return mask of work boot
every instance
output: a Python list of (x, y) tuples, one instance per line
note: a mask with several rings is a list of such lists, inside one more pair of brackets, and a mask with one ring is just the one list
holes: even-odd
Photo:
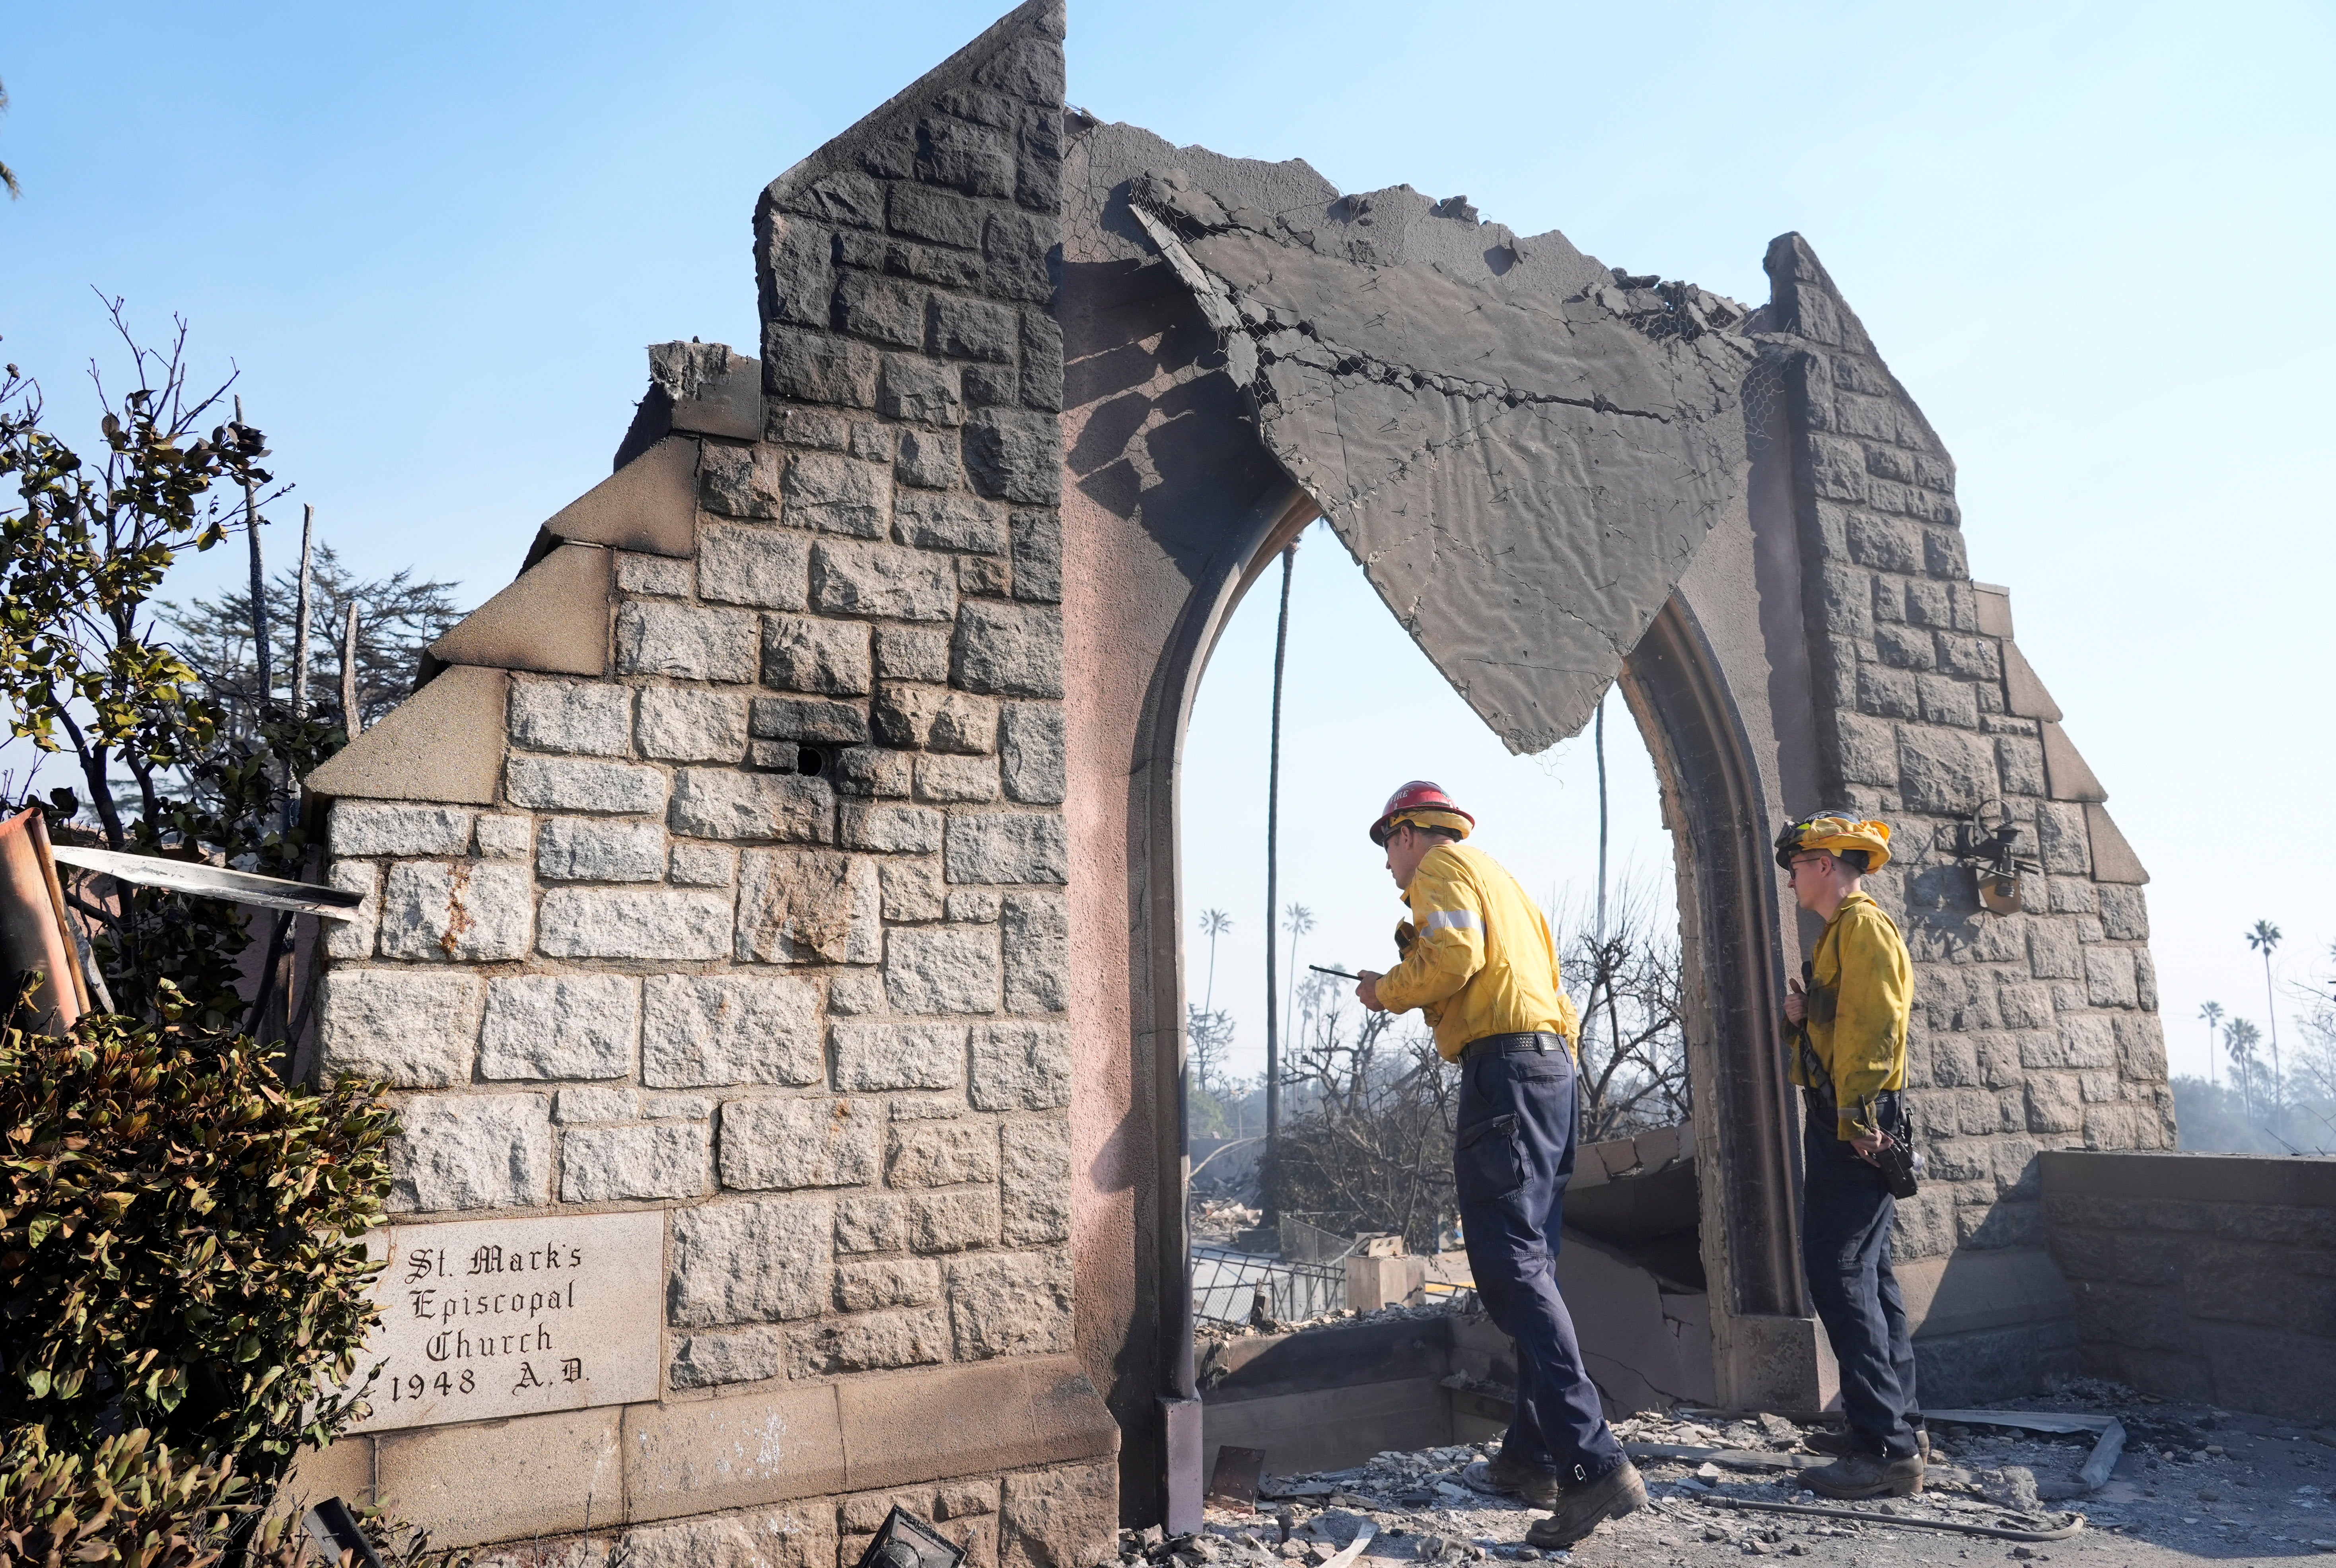
[(1552, 1507), (1562, 1489), (1561, 1479), (1552, 1469), (1523, 1457), (1512, 1459), (1504, 1448), (1484, 1462), (1484, 1480), (1497, 1492), (1518, 1495), (1534, 1506)]
[[(1823, 1429), (1804, 1435), (1802, 1446), (1814, 1453), (1836, 1457), (1864, 1451), (1856, 1446), (1854, 1439), (1846, 1429)], [(1926, 1427), (1917, 1427), (1915, 1437), (1918, 1452), (1927, 1465), (1931, 1457), (1931, 1439)]]
[(1603, 1521), (1619, 1518), (1646, 1506), (1649, 1500), (1644, 1483), (1635, 1466), (1626, 1459), (1620, 1466), (1595, 1480), (1562, 1490), (1551, 1504), (1552, 1516), (1536, 1522), (1528, 1532), (1526, 1544), (1542, 1550), (1563, 1549), (1589, 1535)]
[(1922, 1490), (1925, 1463), (1919, 1455), (1895, 1460), (1864, 1452), (1849, 1453), (1830, 1465), (1801, 1471), (1797, 1476), (1799, 1485), (1825, 1496), (1839, 1499), (1861, 1499), (1884, 1495), (1907, 1497)]

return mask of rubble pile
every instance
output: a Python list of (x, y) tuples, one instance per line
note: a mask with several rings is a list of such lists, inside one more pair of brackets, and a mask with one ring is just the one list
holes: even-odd
[[(1680, 1564), (1748, 1555), (1830, 1556), (1842, 1562), (2081, 1561), (2136, 1565), (2336, 1552), (2336, 1428), (2316, 1432), (2260, 1417), (2149, 1400), (2117, 1385), (2079, 1380), (2026, 1408), (2115, 1416), (2127, 1430), (2127, 1446), (2107, 1485), (2088, 1492), (2078, 1476), (2096, 1439), (1957, 1421), (1935, 1423), (1924, 1491), (1915, 1496), (1835, 1505), (1798, 1487), (1796, 1471), (1826, 1461), (1803, 1446), (1815, 1427), (1772, 1414), (1647, 1413), (1613, 1425), (1648, 1481), (1651, 1506), (1604, 1527), (1570, 1552), (1544, 1553), (1523, 1544), (1537, 1510), (1491, 1489), (1482, 1463), (1499, 1449), (1495, 1442), (1378, 1454), (1363, 1465), (1306, 1475), (1264, 1477), (1255, 1509), (1212, 1498), (1203, 1530), (1188, 1536), (1123, 1532), (1122, 1568), (1202, 1568), (1202, 1564), (1358, 1568), (1387, 1562), (1544, 1561)], [(1738, 1505), (1767, 1503), (1841, 1509), (1859, 1517), (1762, 1512)], [(2063, 1538), (2028, 1544), (2011, 1536), (2072, 1531)], [(1359, 1552), (1333, 1565), (1368, 1526), (1373, 1532)], [(1943, 1524), (2009, 1533), (1993, 1536), (1938, 1528)]]
[(1192, 1242), (1196, 1245), (1234, 1246), (1241, 1237), (1254, 1231), (1262, 1222), (1261, 1209), (1233, 1200), (1195, 1198), (1189, 1222)]
[(1343, 1325), (1436, 1319), (1476, 1310), (1473, 1290), (1431, 1296), (1423, 1305), (1412, 1306), (1397, 1303), (1371, 1310), (1343, 1309), (1299, 1320), (1269, 1319), (1260, 1323), (1231, 1324), (1209, 1319), (1195, 1323), (1195, 1344), (1204, 1349), (1212, 1343)]

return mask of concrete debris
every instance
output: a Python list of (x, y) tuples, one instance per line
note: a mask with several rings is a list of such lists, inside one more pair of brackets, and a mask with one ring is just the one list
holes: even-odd
[(1262, 1213), (1258, 1207), (1232, 1200), (1203, 1199), (1196, 1202), (1190, 1223), (1194, 1245), (1233, 1246), (1237, 1238), (1260, 1225)]
[(2031, 1468), (2014, 1465), (1974, 1472), (1973, 1480), (1982, 1495), (1998, 1506), (2020, 1512), (2032, 1511), (2039, 1505), (2039, 1496), (2037, 1478)]
[[(1202, 1533), (1152, 1542), (1122, 1534), (1123, 1568), (1329, 1563), (1367, 1526), (1378, 1532), (1357, 1562), (1657, 1561), (1682, 1567), (1749, 1555), (1815, 1556), (1845, 1563), (1938, 1563), (1942, 1551), (1976, 1562), (1983, 1552), (2007, 1552), (2013, 1561), (2085, 1560), (2141, 1566), (2312, 1553), (2336, 1534), (2336, 1438), (2265, 1418), (2152, 1401), (2117, 1385), (2081, 1379), (2064, 1386), (2038, 1413), (2074, 1429), (2035, 1434), (2015, 1427), (1933, 1422), (1933, 1460), (1922, 1495), (1835, 1508), (1796, 1488), (1791, 1473), (1753, 1465), (1815, 1466), (1827, 1462), (1801, 1446), (1815, 1426), (1776, 1414), (1652, 1413), (1614, 1423), (1646, 1475), (1654, 1503), (1647, 1511), (1605, 1526), (1572, 1555), (1539, 1553), (1523, 1541), (1537, 1514), (1515, 1498), (1492, 1493), (1483, 1463), (1499, 1450), (1494, 1442), (1379, 1454), (1363, 1465), (1304, 1475), (1264, 1475), (1259, 1512), (1212, 1508)], [(2103, 1421), (2117, 1420), (2131, 1437), (2113, 1476), (2073, 1514), (2062, 1511)], [(1999, 1540), (1960, 1547), (1941, 1533), (2004, 1533)]]
[(1454, 1294), (1432, 1296), (1425, 1304), (1415, 1306), (1394, 1304), (1372, 1310), (1345, 1309), (1294, 1320), (1269, 1320), (1240, 1325), (1204, 1321), (1195, 1325), (1195, 1343), (1199, 1348), (1231, 1339), (1249, 1339), (1348, 1324), (1435, 1320), (1471, 1313), (1478, 1310), (1474, 1291), (1461, 1291)]

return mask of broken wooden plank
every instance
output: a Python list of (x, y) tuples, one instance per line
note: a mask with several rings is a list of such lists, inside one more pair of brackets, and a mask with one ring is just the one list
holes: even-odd
[(1258, 1499), (1265, 1456), (1263, 1450), (1226, 1444), (1220, 1448), (1207, 1493), (1207, 1498), (1252, 1508)]
[(118, 881), (343, 921), (353, 920), (365, 895), (356, 892), (163, 857), (126, 853), (73, 845), (52, 845), (54, 861), (111, 876)]
[(1339, 1488), (1328, 1481), (1286, 1479), (1269, 1475), (1260, 1476), (1258, 1495), (1260, 1499), (1270, 1501), (1290, 1501), (1328, 1496)]
[(2101, 1435), (2089, 1456), (2078, 1474), (2088, 1492), (2098, 1490), (2108, 1481), (2126, 1442), (2127, 1433), (2121, 1423), (2113, 1419)]

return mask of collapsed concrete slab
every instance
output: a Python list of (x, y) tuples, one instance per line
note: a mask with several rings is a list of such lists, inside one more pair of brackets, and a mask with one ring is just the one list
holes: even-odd
[(1126, 186), (1126, 202), (1071, 215), (1069, 243), (1085, 257), (1157, 249), (1220, 336), (1224, 371), (1253, 408), (1258, 438), (1338, 531), (1397, 619), (1513, 752), (1538, 752), (1578, 731), (1738, 491), (1744, 462), (1738, 392), (1757, 347), (1724, 328), (1742, 322), (1744, 309), (1689, 286), (1618, 287), (1611, 273), (1553, 232), (1525, 239), (1406, 188), (1343, 196), (1301, 163), (1268, 166), (1183, 151), (1132, 126), (1099, 126), (1079, 139), (1080, 157), (1095, 185)]

